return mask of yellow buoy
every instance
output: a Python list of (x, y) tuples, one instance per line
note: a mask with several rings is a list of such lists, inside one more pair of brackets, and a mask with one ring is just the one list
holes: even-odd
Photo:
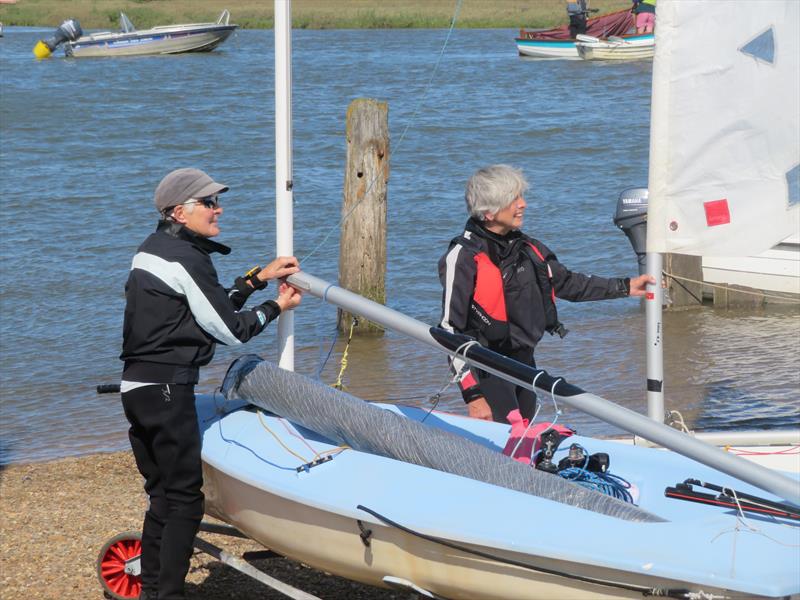
[(42, 40), (38, 41), (33, 50), (34, 55), (38, 58), (41, 59), (51, 56), (52, 52), (48, 46), (42, 41)]

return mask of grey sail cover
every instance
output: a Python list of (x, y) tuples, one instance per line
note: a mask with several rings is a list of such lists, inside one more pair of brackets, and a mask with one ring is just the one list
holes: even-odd
[(338, 444), (346, 445), (358, 451), (394, 459), (488, 483), (629, 521), (662, 522), (662, 518), (622, 501), (530, 467), (490, 448), (455, 434), (413, 420), (371, 404), (305, 376), (285, 370), (254, 355), (247, 355), (232, 363), (221, 389), (229, 400), (242, 399), (266, 411), (276, 414), (317, 433)]

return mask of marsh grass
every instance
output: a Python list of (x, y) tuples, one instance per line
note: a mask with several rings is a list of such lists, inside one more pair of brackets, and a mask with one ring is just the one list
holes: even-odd
[[(125, 12), (137, 27), (143, 29), (158, 25), (195, 22), (214, 22), (225, 7), (231, 11), (231, 22), (246, 28), (269, 28), (273, 26), (272, 2), (267, 0), (21, 0), (16, 4), (0, 4), (0, 20), (7, 25), (40, 26), (57, 26), (66, 18), (77, 18), (84, 29), (117, 29), (120, 11)], [(313, 29), (410, 28), (441, 28), (449, 26), (457, 0), (293, 0), (293, 27)], [(564, 0), (463, 0), (457, 24), (460, 28), (541, 28), (564, 24), (567, 20)], [(592, 0), (591, 6), (603, 13), (630, 7), (630, 0)]]

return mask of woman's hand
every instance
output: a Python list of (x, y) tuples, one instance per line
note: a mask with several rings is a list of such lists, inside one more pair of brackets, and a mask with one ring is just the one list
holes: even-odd
[(292, 274), (299, 272), (299, 262), (295, 256), (285, 257), (281, 256), (272, 261), (257, 274), (257, 278), (261, 281), (268, 281), (274, 279), (279, 279), (284, 278)]
[(635, 297), (636, 296), (644, 296), (646, 292), (646, 286), (649, 284), (653, 285), (657, 282), (654, 277), (648, 274), (644, 274), (630, 279), (630, 287), (629, 296)]
[(280, 307), (282, 312), (296, 308), (300, 303), (302, 299), (302, 293), (301, 291), (286, 283), (281, 283), (279, 287), (279, 294), (276, 302)]
[(481, 396), (471, 401), (467, 404), (469, 417), (477, 419), (491, 421), (493, 420), (491, 409), (486, 401), (485, 397)]

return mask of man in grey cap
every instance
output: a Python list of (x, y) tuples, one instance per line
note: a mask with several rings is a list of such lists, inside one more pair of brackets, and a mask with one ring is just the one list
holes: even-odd
[(229, 189), (198, 169), (184, 168), (170, 172), (157, 186), (154, 201), (161, 218), (156, 231), (145, 240), (134, 256), (127, 283), (121, 358), (124, 362), (121, 386), (123, 408), (130, 423), (129, 437), (139, 471), (144, 477), (149, 503), (143, 522), (141, 567), (142, 599), (184, 599), (184, 582), (193, 548), (193, 541), (204, 512), (202, 487), (201, 443), (195, 406), (194, 386), (198, 382), (199, 368), (211, 362), (216, 343), (238, 345), (258, 334), (283, 311), (294, 309), (301, 302), (301, 292), (284, 282), (279, 284), (277, 297), (248, 310), (241, 309), (251, 293), (265, 288), (270, 279), (282, 279), (300, 270), (296, 257), (278, 257), (262, 269), (257, 267), (235, 280), (233, 287), (226, 289), (219, 283), (210, 255), (213, 251), (227, 256), (231, 249), (210, 239), (220, 233), (219, 219), (223, 212), (218, 196)]

